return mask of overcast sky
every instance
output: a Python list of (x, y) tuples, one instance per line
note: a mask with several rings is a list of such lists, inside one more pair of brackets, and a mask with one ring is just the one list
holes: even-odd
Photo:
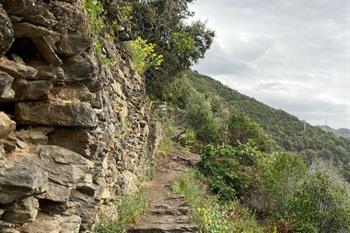
[(199, 63), (195, 68), (202, 73), (211, 76), (236, 90), (253, 97), (273, 107), (285, 110), (313, 124), (324, 124), (326, 120), (330, 126), (337, 128), (342, 127), (350, 127), (350, 85), (349, 56), (350, 0), (204, 0), (197, 0), (192, 6), (192, 10), (196, 12), (196, 17), (204, 20), (208, 20), (207, 25), (216, 31), (216, 38), (211, 50), (207, 53), (206, 58)]

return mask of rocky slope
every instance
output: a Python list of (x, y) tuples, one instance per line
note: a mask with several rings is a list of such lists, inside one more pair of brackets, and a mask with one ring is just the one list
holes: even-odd
[(115, 201), (124, 193), (131, 192), (137, 188), (140, 178), (152, 162), (152, 148), (148, 110), (145, 95), (144, 80), (136, 73), (130, 60), (120, 48), (116, 48), (114, 41), (104, 40), (107, 55), (117, 62), (113, 67), (106, 67), (99, 62), (93, 48), (87, 17), (81, 2), (77, 0), (47, 1), (41, 0), (0, 0), (0, 100), (0, 232), (55, 233), (88, 232), (97, 220), (98, 213), (103, 211), (108, 213), (108, 203)]

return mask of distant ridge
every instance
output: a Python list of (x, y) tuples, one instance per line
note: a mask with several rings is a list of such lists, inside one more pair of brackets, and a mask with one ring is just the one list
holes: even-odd
[(320, 126), (316, 126), (322, 129), (327, 132), (331, 132), (339, 136), (348, 137), (350, 137), (350, 129), (346, 128), (344, 128), (334, 129), (327, 125), (318, 125)]

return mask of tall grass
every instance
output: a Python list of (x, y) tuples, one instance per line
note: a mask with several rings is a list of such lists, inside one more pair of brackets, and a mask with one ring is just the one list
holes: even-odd
[(120, 202), (116, 205), (116, 209), (118, 218), (112, 221), (109, 216), (103, 215), (101, 217), (101, 221), (99, 225), (95, 229), (95, 233), (126, 233), (128, 225), (136, 220), (136, 218), (142, 214), (146, 206), (146, 202), (145, 197), (143, 191), (130, 195), (124, 196)]

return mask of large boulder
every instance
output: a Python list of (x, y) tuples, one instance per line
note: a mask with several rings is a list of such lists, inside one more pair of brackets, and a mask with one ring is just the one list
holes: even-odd
[(16, 4), (12, 4), (15, 2), (12, 0), (0, 0), (0, 4), (2, 4), (4, 9), (11, 15), (18, 15), (18, 16), (30, 13), (32, 12), (28, 12), (28, 8), (29, 10), (32, 6), (36, 6), (35, 5), (36, 0), (16, 0)]
[[(46, 27), (52, 27), (56, 25), (58, 23), (57, 20), (53, 14), (49, 9), (49, 5), (41, 2), (36, 1), (38, 2), (31, 6), (27, 9), (31, 12), (30, 13), (26, 12), (27, 13), (22, 14), (25, 21), (30, 22), (34, 24), (39, 25)], [(22, 0), (16, 0), (19, 1), (24, 1)], [(32, 1), (30, 0), (24, 0), (27, 1)]]
[(11, 21), (10, 20), (7, 14), (4, 9), (3, 10), (0, 4), (0, 56), (5, 54), (10, 48), (12, 44), (14, 41), (14, 32)]
[(25, 102), (23, 103), (18, 103), (15, 108), (15, 113), (16, 121), (23, 124), (37, 125), (58, 126), (72, 126), (85, 128), (89, 128), (96, 127), (97, 123), (97, 117), (96, 113), (89, 103), (76, 103), (54, 102), (47, 103), (45, 102)]
[(5, 168), (0, 169), (0, 204), (5, 204), (10, 203), (25, 197), (45, 192), (48, 188), (48, 177), (47, 173), (32, 167), (29, 164), (25, 166), (17, 165), (13, 167), (5, 169)]
[(0, 139), (7, 137), (10, 133), (14, 131), (16, 127), (16, 123), (9, 118), (5, 113), (1, 112), (0, 113)]
[(91, 92), (90, 91), (84, 84), (80, 83), (70, 83), (63, 86), (63, 85), (58, 88), (55, 88), (54, 92), (53, 92), (51, 97), (54, 99), (66, 101), (72, 101), (72, 100), (91, 103), (92, 107), (93, 106), (98, 104), (94, 104), (94, 102), (97, 102), (96, 94)]
[(83, 193), (79, 191), (73, 190), (71, 195), (71, 199), (79, 203), (81, 207), (77, 210), (77, 214), (81, 217), (81, 230), (84, 232), (88, 231), (96, 220), (98, 216), (98, 211), (99, 209), (97, 204), (94, 198), (93, 193), (92, 195), (87, 192)]

